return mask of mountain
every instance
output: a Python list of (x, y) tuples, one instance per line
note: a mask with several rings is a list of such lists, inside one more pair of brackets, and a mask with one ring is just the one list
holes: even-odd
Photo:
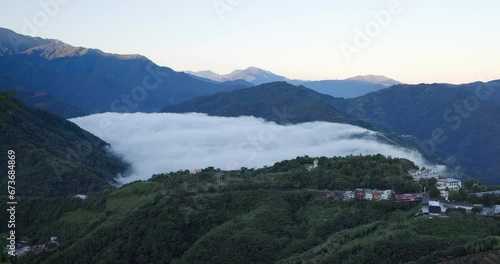
[[(384, 190), (390, 188), (397, 193), (419, 190), (419, 186), (408, 174), (407, 170), (416, 168), (412, 161), (377, 156), (318, 157), (318, 167), (310, 171), (306, 169), (316, 158), (306, 156), (279, 162), (267, 168), (226, 171), (207, 167), (196, 175), (183, 171), (154, 175), (151, 180), (131, 183), (117, 189), (91, 194), (84, 200), (68, 197), (46, 199), (23, 197), (16, 211), (16, 235), (31, 245), (46, 243), (49, 237), (58, 236), (59, 246), (47, 243), (50, 250), (18, 257), (16, 263), (163, 263), (191, 264), (330, 263), (362, 264), (369, 263), (441, 263), (468, 256), (470, 262), (445, 262), (450, 263), (498, 263), (499, 234), (500, 222), (494, 218), (449, 209), (444, 217), (414, 216), (420, 209), (420, 202), (399, 204), (391, 200), (372, 201), (357, 199), (346, 201), (329, 198), (325, 189), (348, 190), (360, 187)], [(0, 222), (0, 234), (8, 233), (7, 217), (1, 217)], [(221, 183), (216, 182), (217, 175), (223, 175)]]
[(4, 56), (13, 55), (23, 51), (25, 51), (38, 46), (42, 46), (57, 42), (56, 40), (48, 39), (44, 39), (37, 37), (32, 37), (18, 34), (8, 29), (2, 28), (0, 26), (0, 56)]
[[(5, 155), (0, 155), (0, 164), (8, 164), (6, 151), (11, 150), (15, 151), (16, 195), (25, 196), (41, 196), (48, 197), (74, 195), (78, 193), (96, 192), (112, 187), (118, 174), (125, 172), (128, 166), (118, 158), (113, 156), (108, 152), (109, 144), (83, 130), (76, 125), (56, 115), (29, 106), (13, 98), (1, 103), (1, 109), (6, 109), (0, 119), (0, 149)], [(0, 180), (0, 187), (6, 190), (8, 178), (3, 176)], [(7, 175), (7, 165), (1, 168), (2, 175)]]
[(7, 79), (3, 77), (0, 77), (0, 87), (8, 87), (15, 91), (14, 96), (27, 104), (39, 109), (45, 110), (49, 112), (53, 113), (65, 118), (70, 118), (87, 115), (87, 113), (77, 108), (67, 104), (61, 101), (57, 98), (46, 92), (35, 92), (27, 88), (18, 81), (14, 80)]
[(221, 82), (233, 80), (230, 78), (226, 78), (222, 75), (220, 75), (216, 73), (209, 70), (205, 70), (207, 71), (200, 71), (196, 72), (190, 71), (186, 71), (186, 73), (194, 76), (202, 78), (211, 80), (217, 82)]
[(250, 67), (243, 70), (236, 70), (228, 74), (220, 75), (211, 71), (187, 72), (186, 73), (203, 78), (204, 78), (219, 82), (242, 80), (249, 82), (255, 85), (259, 85), (265, 83), (275, 82), (282, 81), (288, 81), (288, 79), (282, 76), (277, 75), (269, 71), (254, 67)]
[(120, 112), (150, 112), (157, 111), (166, 105), (176, 104), (195, 97), (225, 91), (242, 88), (247, 86), (241, 83), (231, 83), (221, 84), (214, 82), (208, 82), (168, 68), (158, 66), (145, 57), (138, 55), (121, 55), (105, 53), (99, 50), (80, 47), (74, 47), (57, 40), (49, 40), (21, 35), (6, 29), (0, 29), (0, 77), (17, 81), (32, 92), (41, 93), (48, 93), (56, 99), (87, 114), (107, 111)]
[(397, 81), (384, 76), (378, 75), (361, 75), (353, 77), (344, 80), (349, 81), (358, 81), (375, 84), (379, 84), (385, 86), (385, 87), (389, 87), (394, 85), (401, 84), (401, 83)]
[(210, 115), (235, 117), (240, 116), (252, 116), (259, 117), (282, 124), (291, 123), (297, 123), (315, 121), (322, 121), (346, 123), (365, 126), (367, 125), (345, 114), (334, 107), (327, 102), (326, 96), (301, 86), (296, 86), (283, 82), (274, 82), (244, 89), (196, 98), (177, 105), (168, 106), (161, 111), (166, 112), (178, 113), (195, 112), (206, 113)]
[(386, 88), (386, 86), (379, 84), (356, 80), (323, 80), (321, 81), (291, 81), (291, 83), (298, 85), (302, 85), (323, 94), (330, 95), (334, 97), (347, 98), (355, 98), (373, 92)]
[(203, 71), (195, 72), (187, 71), (188, 74), (217, 82), (222, 82), (239, 80), (243, 80), (251, 83), (255, 85), (259, 85), (265, 83), (281, 81), (285, 81), (295, 85), (302, 85), (315, 91), (336, 97), (349, 98), (353, 98), (361, 96), (371, 92), (377, 91), (393, 85), (400, 84), (399, 82), (384, 76), (376, 75), (370, 75), (358, 76), (342, 80), (325, 80), (315, 81), (293, 80), (280, 76), (268, 71), (254, 67), (250, 67), (244, 70), (236, 70), (229, 74), (220, 75), (211, 71)]
[(495, 81), (486, 83), (476, 83), (460, 85), (434, 84), (406, 85), (397, 85), (353, 99), (335, 99), (331, 104), (354, 117), (400, 135), (410, 135), (426, 153), (438, 156), (443, 161), (456, 167), (460, 167), (488, 184), (500, 184), (500, 166), (498, 162), (500, 155), (500, 104), (498, 97), (500, 82)]
[(400, 82), (394, 80), (384, 76), (376, 75), (365, 75), (363, 76), (358, 76), (342, 80), (329, 80), (309, 81), (293, 80), (289, 82), (296, 85), (302, 85), (321, 93), (342, 98), (354, 98), (389, 87), (393, 85), (400, 84)]

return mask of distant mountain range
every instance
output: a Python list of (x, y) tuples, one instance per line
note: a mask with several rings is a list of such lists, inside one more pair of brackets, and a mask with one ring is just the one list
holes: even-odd
[[(109, 111), (118, 112), (153, 112), (159, 110), (167, 105), (174, 104), (199, 96), (248, 87), (248, 84), (239, 82), (219, 83), (200, 79), (180, 72), (176, 72), (169, 68), (158, 66), (145, 57), (138, 55), (121, 55), (105, 53), (99, 50), (79, 47), (74, 47), (57, 40), (35, 38), (18, 34), (7, 29), (0, 28), (0, 84), (5, 89), (11, 89), (13, 84), (31, 92), (45, 93), (65, 104), (86, 114)], [(63, 111), (57, 113), (63, 116), (72, 116), (72, 114)], [(9, 83), (1, 83), (3, 79)]]
[(243, 70), (236, 70), (231, 73), (223, 75), (218, 74), (211, 71), (187, 72), (186, 73), (202, 78), (218, 82), (223, 82), (241, 80), (248, 82), (255, 85), (259, 85), (264, 83), (285, 81), (295, 85), (302, 85), (321, 93), (330, 95), (335, 97), (352, 98), (364, 95), (368, 93), (380, 90), (393, 85), (400, 84), (398, 81), (379, 75), (370, 75), (358, 76), (342, 80), (325, 80), (315, 81), (293, 80), (256, 67), (250, 67)]
[(188, 71), (186, 73), (196, 76), (208, 79), (219, 82), (242, 80), (251, 83), (255, 85), (259, 85), (265, 83), (275, 82), (282, 81), (290, 81), (287, 78), (259, 68), (254, 67), (250, 67), (243, 70), (236, 70), (228, 74), (222, 75), (215, 73), (211, 71), (200, 71), (196, 72)]
[(360, 75), (358, 76), (357, 76), (346, 79), (346, 81), (357, 81), (375, 84), (379, 84), (387, 87), (399, 84), (401, 84), (400, 82), (384, 76), (378, 75)]
[(208, 71), (187, 74), (182, 72), (177, 72), (167, 67), (158, 66), (145, 57), (138, 55), (122, 55), (105, 53), (99, 50), (72, 46), (58, 40), (40, 38), (21, 35), (7, 29), (0, 28), (0, 87), (6, 89), (19, 88), (18, 98), (36, 107), (50, 111), (65, 117), (72, 117), (101, 112), (155, 112), (168, 105), (174, 105), (199, 96), (240, 89), (271, 82), (284, 81), (308, 87), (318, 92), (338, 97), (350, 98), (360, 96), (373, 91), (377, 91), (397, 82), (383, 76), (360, 76), (345, 80), (310, 81), (292, 80), (255, 67), (235, 71), (226, 75), (221, 75)]

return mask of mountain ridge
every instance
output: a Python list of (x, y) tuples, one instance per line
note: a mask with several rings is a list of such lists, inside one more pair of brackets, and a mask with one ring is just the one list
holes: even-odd
[[(367, 125), (352, 118), (346, 115), (326, 102), (322, 98), (324, 95), (302, 86), (295, 86), (285, 82), (272, 82), (248, 88), (201, 97), (193, 99), (178, 105), (174, 105), (163, 108), (161, 112), (169, 112), (178, 113), (195, 112), (206, 113), (210, 115), (235, 117), (249, 115), (263, 118), (269, 121), (273, 121), (281, 124), (306, 122), (311, 121), (323, 121), (345, 123), (359, 125)], [(312, 112), (311, 109), (317, 109)]]
[(290, 80), (285, 77), (275, 74), (269, 71), (265, 70), (252, 66), (242, 70), (241, 69), (235, 70), (230, 73), (226, 74), (219, 74), (209, 70), (193, 72), (194, 71), (186, 71), (188, 74), (204, 78), (210, 79), (214, 81), (221, 82), (229, 81), (244, 80), (251, 83), (255, 85), (259, 85), (265, 83), (280, 81), (286, 81)]
[(356, 98), (348, 99), (335, 99), (330, 103), (354, 117), (400, 135), (411, 135), (424, 152), (437, 156), (442, 161), (465, 170), (473, 176), (478, 178), (489, 184), (500, 184), (500, 168), (495, 157), (500, 157), (500, 141), (496, 138), (500, 133), (500, 100), (496, 97), (500, 88), (500, 81), (491, 82), (457, 85), (439, 84), (397, 85)]
[[(244, 83), (232, 83), (220, 84), (192, 77), (182, 72), (177, 72), (167, 67), (158, 66), (144, 56), (138, 55), (120, 55), (103, 52), (97, 49), (75, 47), (58, 40), (36, 38), (19, 34), (7, 29), (0, 29), (0, 77), (20, 81), (24, 87), (32, 92), (47, 92), (62, 102), (75, 108), (80, 109), (86, 114), (111, 111), (118, 112), (156, 112), (166, 105), (178, 103), (198, 96), (247, 87)], [(6, 90), (12, 88), (4, 85)]]
[(318, 81), (290, 79), (286, 77), (278, 75), (266, 70), (251, 66), (243, 70), (235, 70), (228, 74), (219, 74), (209, 70), (194, 72), (190, 71), (186, 71), (188, 74), (218, 82), (241, 80), (244, 80), (255, 85), (271, 82), (282, 81), (288, 82), (294, 85), (302, 85), (321, 93), (330, 95), (335, 97), (352, 98), (364, 95), (370, 92), (377, 91), (393, 85), (400, 84), (400, 82), (381, 75), (361, 75), (345, 79), (329, 80), (316, 80)]

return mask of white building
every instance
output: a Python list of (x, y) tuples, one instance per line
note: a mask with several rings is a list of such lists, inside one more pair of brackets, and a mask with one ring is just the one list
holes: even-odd
[(431, 169), (427, 169), (423, 170), (410, 170), (409, 173), (413, 178), (415, 181), (419, 181), (421, 179), (427, 179), (434, 178), (438, 179), (440, 175), (440, 174), (435, 171)]
[(500, 214), (500, 205), (495, 205), (494, 210), (493, 208), (493, 213), (497, 215), (498, 214)]
[(392, 191), (390, 190), (385, 190), (382, 192), (381, 199), (383, 200), (387, 200), (391, 198), (392, 196)]
[(443, 189), (444, 190), (440, 190), (440, 196), (441, 196), (447, 201), (449, 201), (449, 192)]
[(74, 198), (78, 198), (82, 200), (83, 200), (87, 199), (87, 195), (78, 194), (74, 196)]
[(355, 198), (355, 193), (352, 191), (346, 191), (344, 194), (344, 200), (351, 200)]
[(313, 164), (312, 169), (317, 168), (319, 163), (318, 159), (315, 159), (313, 162)]
[(369, 200), (373, 200), (373, 190), (369, 189), (365, 189), (364, 195), (364, 199)]
[(462, 188), (462, 183), (460, 180), (451, 178), (445, 178), (443, 179), (439, 179), (437, 183), (437, 189), (441, 191), (441, 190), (445, 190), (447, 187), (450, 191), (451, 190), (457, 191)]

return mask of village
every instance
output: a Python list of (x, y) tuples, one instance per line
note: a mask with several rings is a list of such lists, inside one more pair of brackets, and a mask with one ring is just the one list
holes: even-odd
[[(486, 216), (500, 216), (500, 205), (494, 205), (490, 207), (479, 204), (454, 203), (449, 201), (449, 197), (450, 191), (459, 191), (462, 187), (462, 181), (458, 179), (446, 177), (441, 177), (440, 173), (431, 169), (422, 168), (421, 170), (412, 170), (407, 171), (416, 183), (423, 179), (425, 180), (436, 179), (436, 188), (439, 192), (439, 197), (431, 197), (425, 188), (416, 193), (396, 193), (392, 190), (388, 189), (384, 190), (365, 188), (357, 188), (353, 190), (306, 189), (306, 191), (314, 192), (326, 198), (331, 199), (347, 201), (356, 199), (373, 201), (392, 200), (399, 204), (410, 203), (416, 204), (421, 203), (421, 207), (420, 212), (415, 216), (426, 215), (437, 216), (443, 214), (449, 209), (456, 209), (463, 210), (467, 213), (474, 212)], [(219, 184), (224, 181), (224, 173), (219, 172), (215, 174), (216, 183)], [(473, 193), (478, 197), (488, 194), (500, 195), (500, 190), (496, 191)], [(312, 164), (306, 166), (306, 170), (310, 171), (318, 167), (319, 162), (316, 158)], [(190, 175), (195, 175), (201, 173), (202, 169), (190, 170)]]
[[(450, 203), (448, 200), (450, 191), (459, 191), (462, 187), (462, 181), (454, 178), (441, 178), (439, 173), (430, 169), (425, 169), (421, 170), (412, 170), (408, 172), (413, 178), (417, 182), (423, 179), (429, 179), (433, 178), (437, 180), (436, 187), (439, 191), (440, 195), (444, 200), (439, 201), (438, 197), (430, 197), (425, 189), (417, 193), (395, 193), (391, 190), (383, 190), (360, 188), (353, 190), (330, 190), (316, 191), (328, 198), (347, 201), (355, 199), (359, 199), (375, 201), (386, 200), (393, 200), (397, 203), (401, 204), (408, 203), (421, 203), (421, 210), (415, 216), (427, 215), (434, 216), (439, 216), (444, 213), (449, 209), (459, 209), (463, 210), (467, 213), (475, 212), (485, 216), (500, 216), (500, 205), (496, 205), (489, 207), (479, 204), (470, 204)], [(475, 193), (479, 197), (485, 194), (500, 194), (500, 191), (493, 191), (489, 192)]]

